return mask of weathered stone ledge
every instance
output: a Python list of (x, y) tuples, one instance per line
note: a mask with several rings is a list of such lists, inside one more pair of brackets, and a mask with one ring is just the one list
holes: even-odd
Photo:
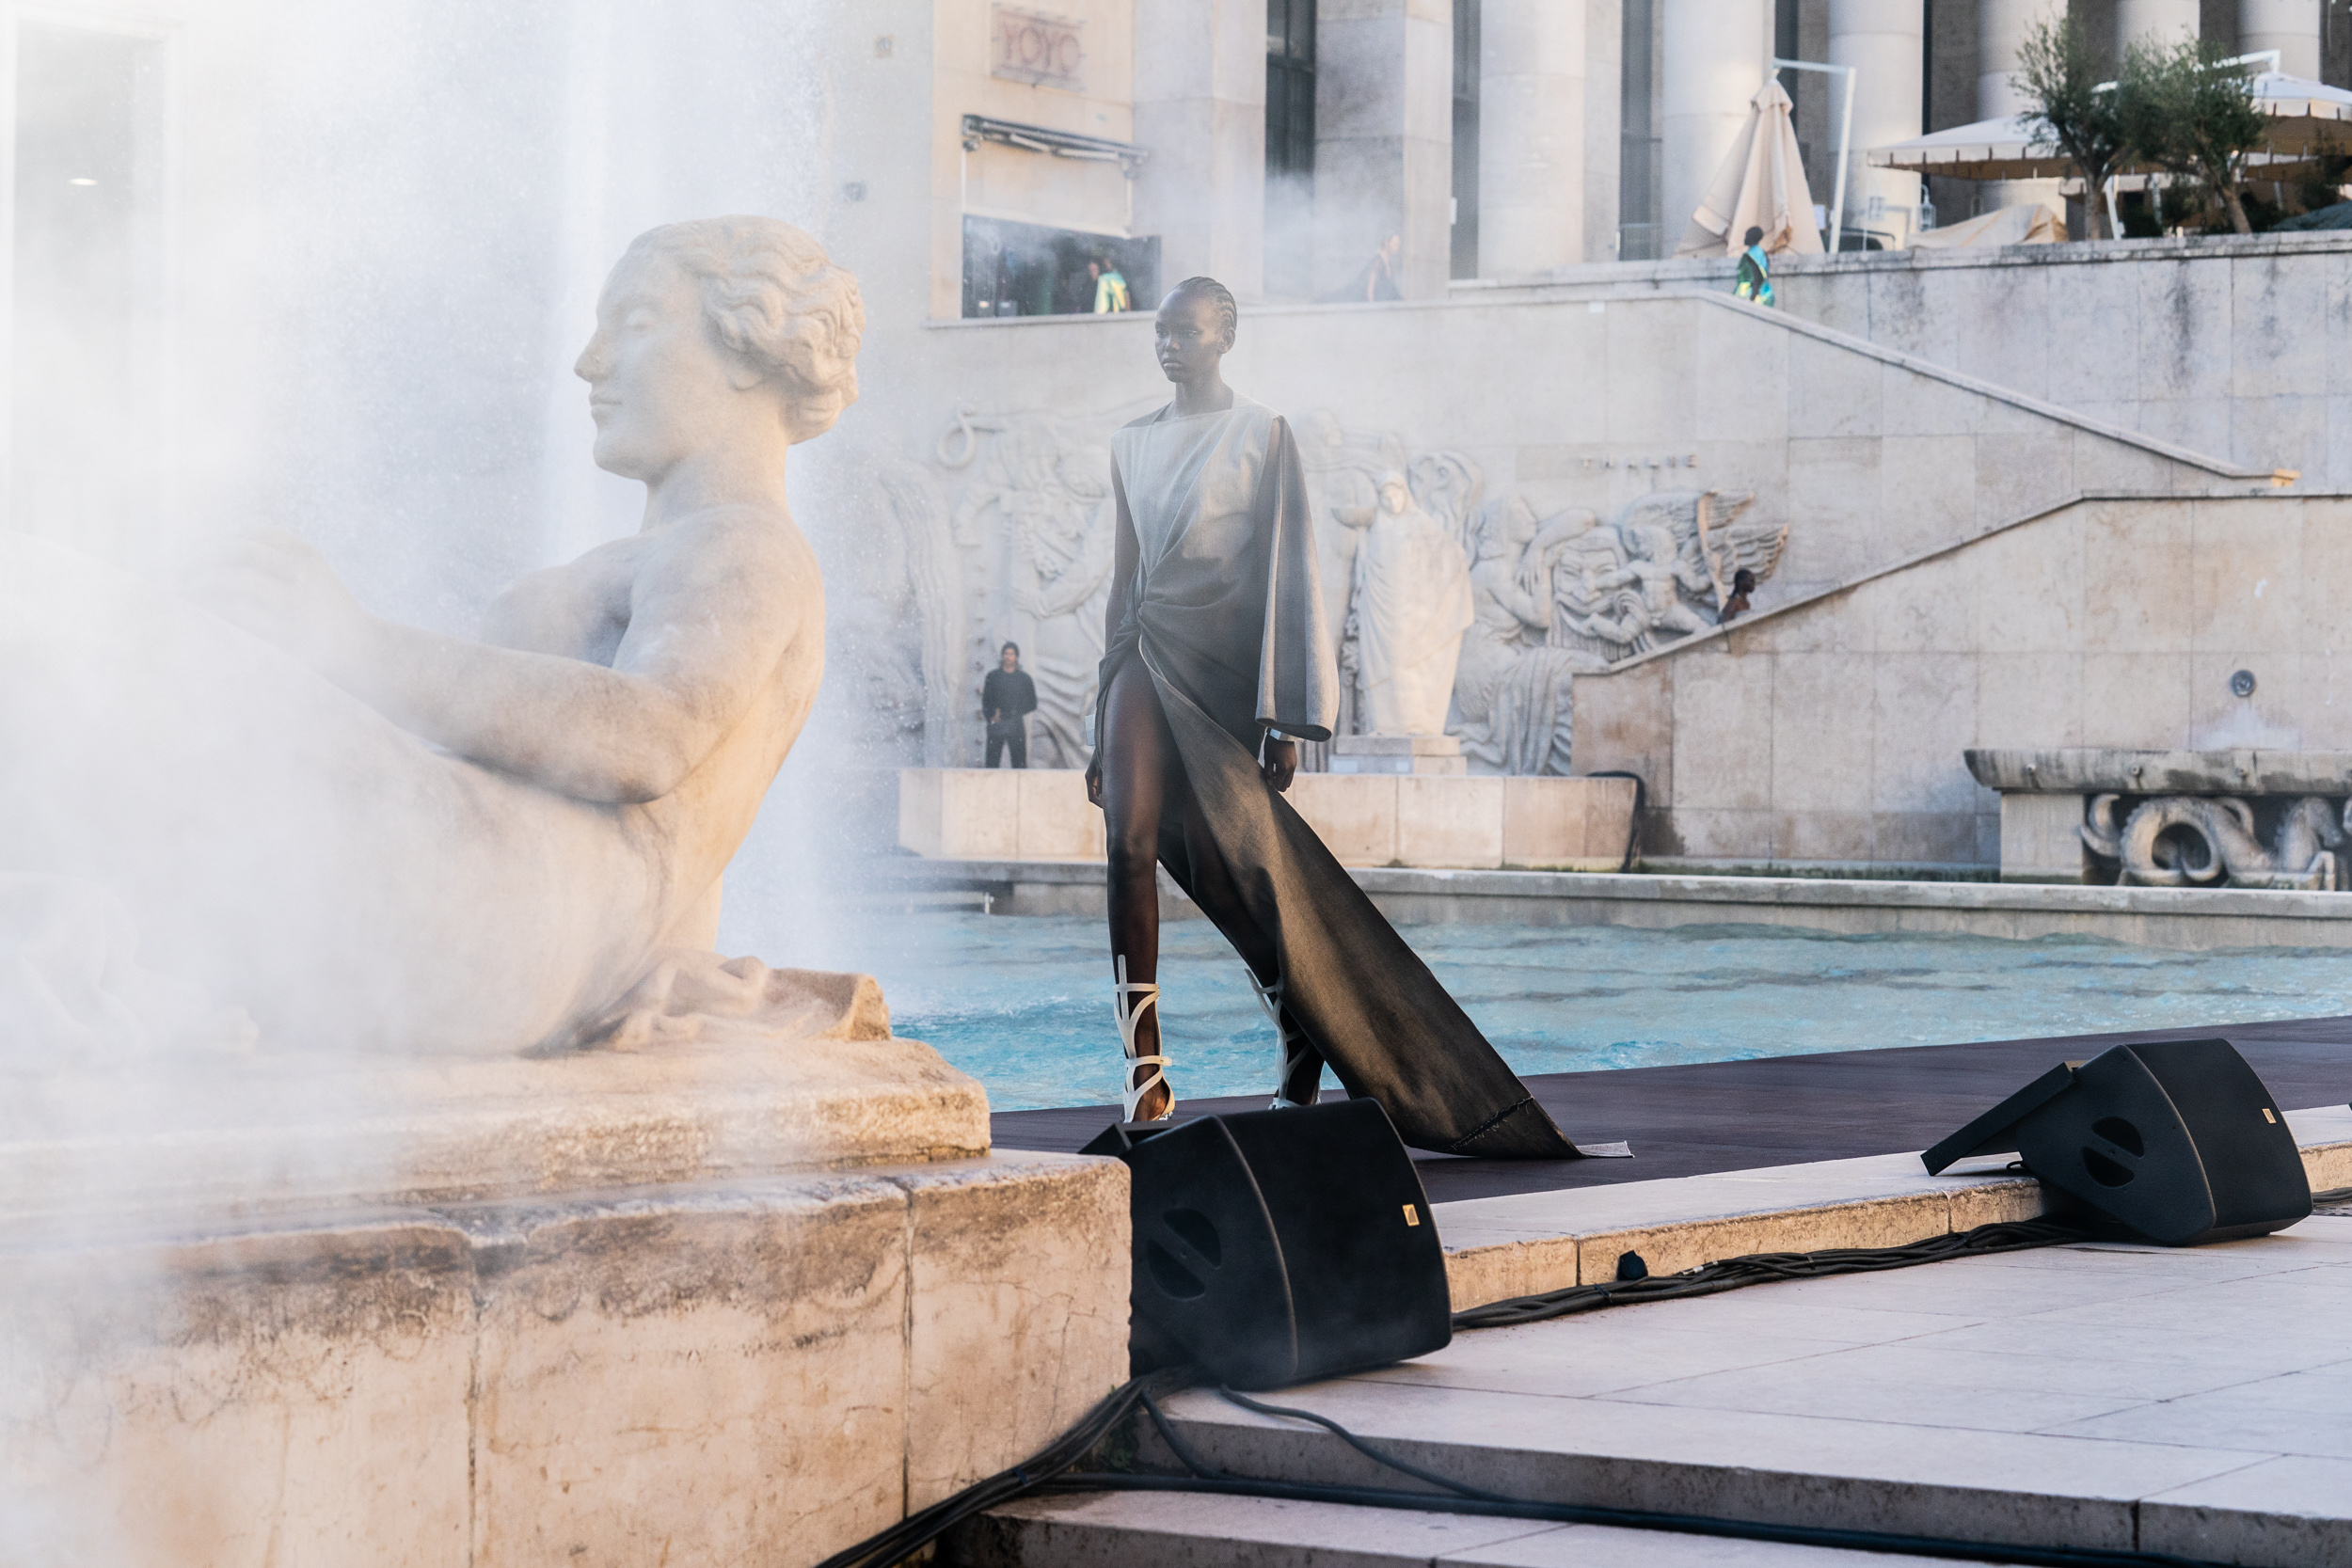
[[(1520, 923), (1532, 925), (1615, 925), (1653, 928), (1718, 924), (1758, 924), (1854, 934), (1953, 934), (2019, 940), (2063, 934), (2181, 951), (2259, 946), (2352, 947), (2352, 895), (2251, 889), (2186, 889), (2022, 883), (1915, 881), (1795, 877), (1691, 876), (1364, 866), (1349, 872), (1391, 919), (1405, 923)], [(1026, 861), (909, 860), (887, 863), (883, 875), (902, 888), (965, 889), (988, 895), (996, 912), (1011, 914), (1096, 914), (1102, 910), (1104, 863), (1096, 860)], [(1163, 878), (1163, 911), (1172, 917), (1197, 913)]]

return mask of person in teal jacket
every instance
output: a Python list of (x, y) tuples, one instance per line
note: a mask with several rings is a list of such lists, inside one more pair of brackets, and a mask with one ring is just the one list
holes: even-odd
[(1769, 258), (1762, 246), (1763, 231), (1760, 227), (1750, 227), (1744, 237), (1745, 249), (1740, 261), (1735, 290), (1736, 297), (1770, 307), (1776, 303), (1770, 277)]

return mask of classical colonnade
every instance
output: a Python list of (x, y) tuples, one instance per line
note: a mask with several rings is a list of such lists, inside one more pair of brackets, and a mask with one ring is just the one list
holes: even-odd
[[(1613, 255), (1617, 217), (1626, 0), (1483, 0), (1479, 55), (1478, 272), (1501, 277)], [(1453, 192), (1454, 20), (1442, 0), (1354, 0), (1321, 11), (1318, 40), (1314, 244), (1318, 277), (1343, 276), (1388, 227), (1402, 234), (1404, 292), (1430, 297), (1446, 289)], [(1136, 138), (1154, 150), (1136, 183), (1136, 230), (1163, 234), (1169, 276), (1209, 271), (1254, 295), (1263, 273), (1263, 36), (1253, 7), (1224, 0), (1152, 0), (1136, 11)], [(1774, 51), (1774, 0), (1651, 0), (1657, 11), (1660, 225), (1670, 247), (1734, 136)], [(1921, 0), (1827, 0), (1826, 64), (1855, 69), (1847, 210), (1916, 208), (1918, 177), (1867, 166), (1867, 150), (1921, 134), (1926, 8)], [(2037, 22), (2064, 13), (2067, 0), (1977, 0), (1977, 119), (2015, 114), (2019, 103), (2010, 85), (2019, 48)], [(2236, 0), (2240, 51), (2278, 50), (2288, 74), (2319, 77), (2322, 0)], [(2200, 29), (2201, 0), (2113, 0), (2115, 42)], [(2050, 198), (2046, 189), (2003, 191), (2001, 199)]]

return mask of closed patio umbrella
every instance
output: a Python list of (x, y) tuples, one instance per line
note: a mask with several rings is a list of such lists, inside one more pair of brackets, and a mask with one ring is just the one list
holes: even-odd
[(1722, 163), (1674, 252), (1676, 257), (1737, 256), (1744, 249), (1743, 237), (1749, 227), (1761, 228), (1766, 253), (1819, 254), (1824, 248), (1812, 216), (1812, 202), (1790, 118), (1791, 101), (1777, 80), (1768, 80), (1752, 100), (1750, 119)]

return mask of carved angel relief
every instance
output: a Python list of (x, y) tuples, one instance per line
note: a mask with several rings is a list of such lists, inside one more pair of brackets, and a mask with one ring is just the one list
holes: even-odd
[(1740, 519), (1754, 496), (1724, 497), (1716, 491), (1656, 492), (1634, 499), (1609, 525), (1598, 525), (1589, 513), (1568, 513), (1546, 525), (1532, 547), (1543, 552), (1554, 607), (1549, 641), (1607, 664), (1657, 648), (1716, 626), (1737, 573), (1745, 568), (1758, 584), (1772, 576), (1787, 538), (1787, 525)]

